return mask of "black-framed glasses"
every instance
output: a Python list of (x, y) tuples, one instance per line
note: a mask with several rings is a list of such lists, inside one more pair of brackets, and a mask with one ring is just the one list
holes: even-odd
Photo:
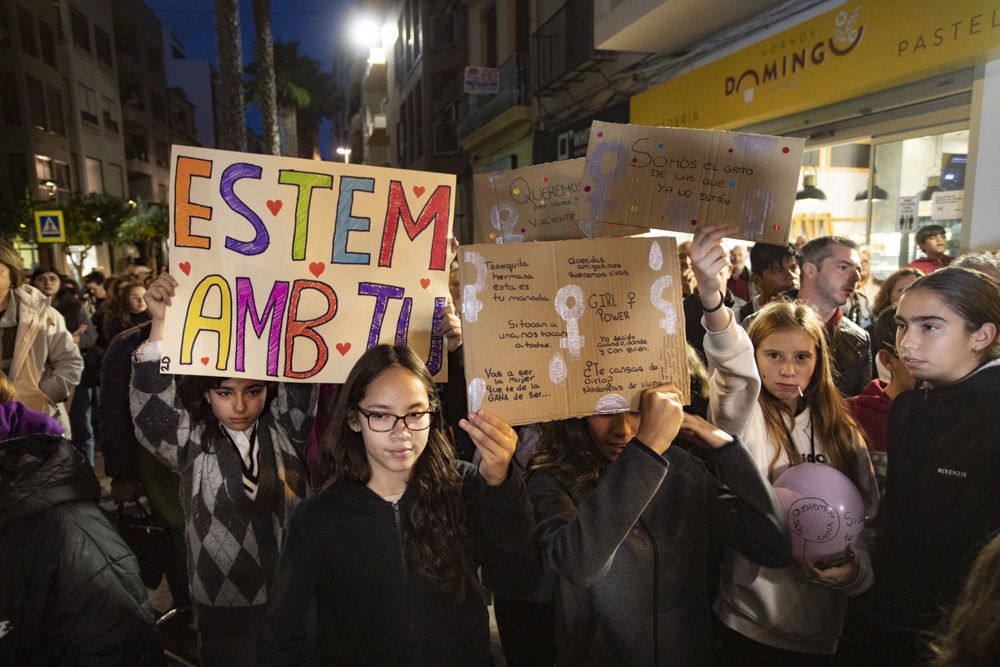
[(370, 430), (374, 432), (388, 432), (393, 430), (398, 422), (402, 420), (406, 428), (412, 431), (426, 430), (430, 427), (435, 411), (412, 412), (402, 416), (381, 412), (369, 412), (359, 407), (358, 411), (366, 417)]

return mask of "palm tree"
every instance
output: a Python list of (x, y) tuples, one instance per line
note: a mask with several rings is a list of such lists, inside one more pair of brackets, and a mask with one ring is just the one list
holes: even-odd
[[(319, 159), (319, 126), (323, 118), (331, 116), (338, 111), (340, 100), (333, 77), (328, 73), (321, 71), (319, 62), (298, 52), (299, 45), (297, 41), (275, 43), (273, 48), (278, 118), (282, 136), (282, 155)], [(253, 78), (250, 84), (250, 98), (259, 103), (264, 97), (263, 83), (258, 72), (261, 65), (259, 61), (246, 66), (246, 70)]]
[(265, 154), (280, 155), (280, 147), (277, 116), (276, 87), (274, 64), (273, 41), (270, 20), (270, 0), (253, 0), (253, 9), (256, 39), (255, 49), (258, 60), (255, 81), (258, 87), (256, 98), (261, 110)]
[[(312, 102), (308, 91), (295, 81), (304, 78), (301, 69), (301, 57), (297, 54), (298, 42), (274, 44), (272, 50), (275, 81), (275, 96), (277, 111), (277, 123), (280, 127), (280, 155), (298, 157), (298, 141), (297, 118), (298, 110), (308, 107)], [(262, 105), (267, 93), (264, 89), (263, 76), (258, 75), (260, 63), (256, 61), (245, 66), (245, 71), (251, 78), (248, 84), (248, 99)]]
[(308, 59), (317, 66), (312, 69), (312, 75), (304, 85), (310, 95), (310, 104), (299, 113), (298, 126), (298, 141), (300, 148), (300, 154), (304, 157), (320, 159), (320, 152), (319, 148), (320, 140), (319, 131), (322, 120), (333, 116), (340, 111), (340, 97), (336, 82), (332, 75), (326, 72), (320, 71), (316, 61)]
[(239, 27), (239, 15), (238, 0), (215, 0), (216, 30), (216, 40), (219, 62), (220, 84), (220, 126), (219, 140), (220, 148), (239, 151), (246, 151), (247, 143), (242, 74), (242, 48)]

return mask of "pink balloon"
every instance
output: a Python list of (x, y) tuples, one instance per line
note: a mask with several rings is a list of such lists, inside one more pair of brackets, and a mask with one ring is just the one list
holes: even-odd
[(789, 468), (774, 481), (775, 492), (780, 506), (785, 515), (795, 556), (815, 560), (847, 551), (848, 546), (857, 542), (865, 523), (865, 510), (861, 496), (854, 484), (838, 470), (824, 464), (804, 463)]

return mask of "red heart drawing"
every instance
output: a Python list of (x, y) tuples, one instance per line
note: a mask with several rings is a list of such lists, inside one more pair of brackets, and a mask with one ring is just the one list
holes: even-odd
[(421, 286), (423, 289), (427, 289), (431, 281), (427, 278), (422, 278), (420, 281)]
[(413, 192), (419, 197), (423, 195), (426, 189), (422, 186), (413, 186)]
[(316, 261), (318, 262), (311, 262), (309, 266), (309, 270), (314, 276), (319, 277), (325, 270), (325, 263)]
[(207, 366), (210, 360), (210, 358), (206, 356), (205, 356), (200, 359), (200, 360), (202, 364)]
[(335, 347), (340, 354), (344, 356), (351, 350), (351, 345), (350, 341), (345, 343), (337, 343)]
[(283, 203), (281, 200), (267, 200), (266, 204), (272, 215), (276, 216), (280, 211), (282, 207)]
[(189, 275), (190, 270), (191, 266), (190, 262), (185, 261), (178, 264), (180, 269), (185, 275)]

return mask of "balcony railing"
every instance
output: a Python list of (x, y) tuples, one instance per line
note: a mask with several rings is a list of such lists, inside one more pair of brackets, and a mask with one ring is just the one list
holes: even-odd
[(457, 128), (459, 138), (464, 138), (512, 107), (531, 105), (528, 60), (526, 56), (514, 55), (499, 67), (499, 92), (494, 95), (466, 94), (460, 102)]
[(594, 48), (594, 16), (592, 0), (569, 0), (532, 35), (535, 56), (533, 74), (537, 95), (542, 96), (558, 93), (581, 80), (585, 72), (598, 70), (602, 62), (614, 58), (614, 53), (599, 51)]

